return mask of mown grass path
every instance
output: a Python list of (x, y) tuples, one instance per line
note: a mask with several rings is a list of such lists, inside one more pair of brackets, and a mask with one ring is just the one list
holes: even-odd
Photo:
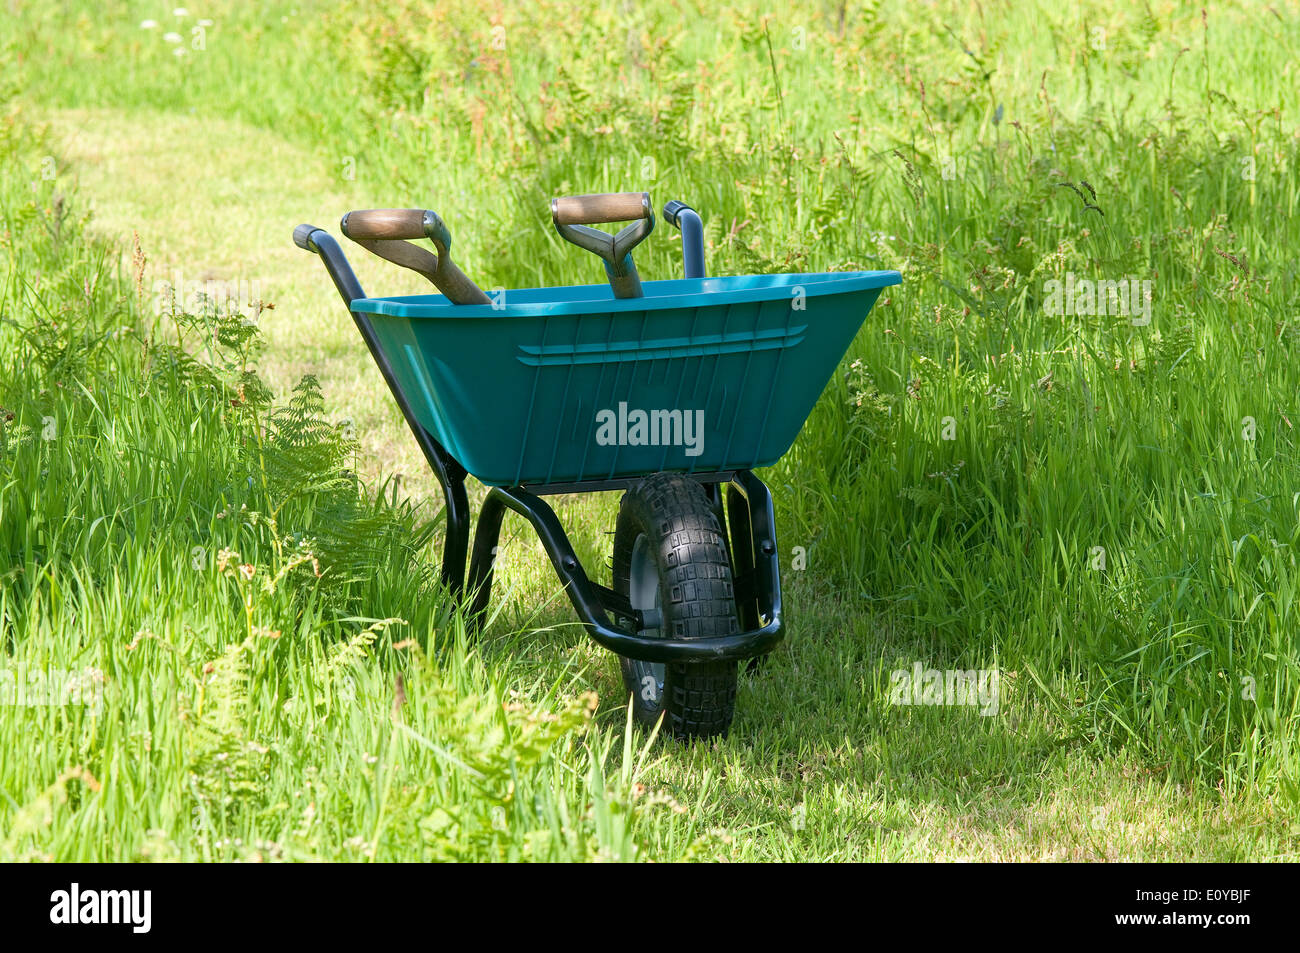
[[(65, 110), (47, 115), (53, 142), (73, 173), (94, 214), (93, 231), (119, 246), (127, 262), (135, 234), (148, 258), (144, 290), (151, 293), (158, 282), (247, 283), (276, 308), (262, 313), (265, 347), (261, 359), (263, 375), (277, 395), (286, 393), (303, 373), (317, 375), (337, 416), (355, 420), (363, 451), (361, 463), (369, 478), (399, 472), (424, 494), (433, 488), (422, 461), (320, 263), (291, 244), (292, 227), (307, 221), (337, 233), (337, 220), (345, 210), (366, 205), (364, 193), (322, 167), (320, 161), (275, 133), (232, 120), (137, 111)], [(349, 256), (364, 286), (378, 293), (417, 293), (423, 280), (373, 258), (358, 248), (348, 248)]]

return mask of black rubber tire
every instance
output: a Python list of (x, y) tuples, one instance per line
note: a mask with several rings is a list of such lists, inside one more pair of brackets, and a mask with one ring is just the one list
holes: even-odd
[[(645, 539), (639, 560), (652, 559), (665, 635), (678, 640), (734, 634), (738, 629), (730, 564), (723, 533), (701, 485), (686, 476), (659, 473), (644, 478), (627, 490), (621, 501), (614, 538), (613, 577), (615, 591), (631, 599), (633, 563), (639, 537)], [(724, 735), (732, 722), (735, 703), (737, 671), (736, 662), (674, 663), (658, 666), (620, 656), (620, 666), (636, 720), (645, 727), (653, 726), (664, 714), (663, 732), (684, 740)]]

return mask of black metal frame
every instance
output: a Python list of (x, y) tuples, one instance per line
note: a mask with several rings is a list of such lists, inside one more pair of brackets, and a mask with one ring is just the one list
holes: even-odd
[(416, 419), (375, 336), (369, 315), (351, 310), (352, 301), (366, 296), (340, 246), (324, 229), (303, 224), (293, 231), (296, 245), (319, 256), (355, 322), (415, 438), (442, 487), (447, 524), (441, 575), (443, 583), (459, 601), (469, 597), (473, 622), (481, 625), (490, 597), (495, 556), (506, 509), (525, 517), (538, 535), (587, 633), (600, 645), (620, 655), (649, 662), (693, 662), (750, 659), (770, 652), (783, 638), (782, 604), (774, 516), (770, 492), (765, 484), (749, 470), (686, 474), (703, 484), (725, 533), (729, 526), (733, 581), (740, 633), (687, 641), (645, 636), (638, 632), (659, 626), (658, 613), (634, 609), (626, 597), (590, 580), (554, 511), (542, 497), (546, 495), (620, 490), (636, 483), (636, 478), (512, 487), (491, 487), (479, 515), (466, 580), (466, 565), (470, 539), (470, 509), (465, 486), (466, 470)]

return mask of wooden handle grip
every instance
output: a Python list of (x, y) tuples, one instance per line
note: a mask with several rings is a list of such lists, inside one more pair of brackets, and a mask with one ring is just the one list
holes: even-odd
[(552, 199), (552, 211), (554, 223), (564, 225), (584, 225), (621, 222), (647, 218), (653, 214), (648, 192), (626, 192), (622, 193), (590, 194)]
[(426, 211), (418, 209), (387, 209), (383, 210), (360, 210), (348, 212), (341, 221), (341, 229), (344, 235), (353, 240), (368, 240), (419, 239), (425, 237), (424, 219)]

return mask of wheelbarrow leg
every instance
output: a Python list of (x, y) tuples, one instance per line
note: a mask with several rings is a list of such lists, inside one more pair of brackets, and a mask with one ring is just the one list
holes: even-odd
[(493, 579), (494, 565), (503, 518), (506, 507), (501, 494), (494, 487), (483, 502), (474, 536), (474, 545), (469, 571), (467, 590), (472, 598), (470, 610), (470, 625), (475, 632), (481, 628), (489, 601)]
[[(426, 447), (421, 444), (441, 483), (445, 504), (446, 527), (441, 577), (443, 584), (459, 600), (463, 594), (470, 529), (470, 509), (464, 481), (466, 473), (441, 447), (434, 439), (423, 432), (432, 446)], [(445, 457), (440, 466), (433, 461)]]

